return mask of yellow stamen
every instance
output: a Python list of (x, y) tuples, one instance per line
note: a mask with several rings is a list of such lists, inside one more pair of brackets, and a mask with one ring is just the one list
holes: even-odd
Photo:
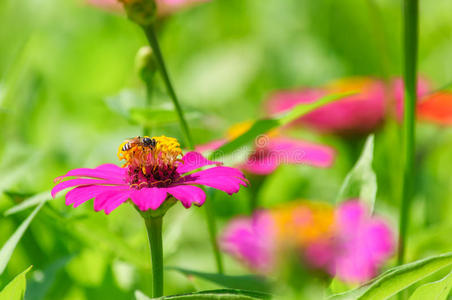
[[(141, 142), (130, 142), (134, 139), (125, 141), (118, 147), (118, 156), (119, 160), (125, 160), (123, 167), (130, 165), (138, 167), (142, 170), (143, 174), (147, 174), (145, 167), (153, 165), (156, 167), (162, 164), (169, 165), (173, 165), (176, 161), (180, 161), (180, 156), (182, 155), (182, 151), (177, 139), (170, 137), (160, 136), (151, 138), (156, 141), (155, 147), (142, 145)], [(126, 150), (122, 148), (128, 143), (130, 143), (130, 149)], [(146, 136), (142, 138), (150, 138)]]

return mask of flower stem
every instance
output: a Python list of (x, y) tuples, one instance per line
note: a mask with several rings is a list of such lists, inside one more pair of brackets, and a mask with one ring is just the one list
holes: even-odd
[(171, 82), (160, 48), (156, 35), (154, 31), (153, 25), (148, 25), (142, 27), (146, 35), (148, 41), (155, 55), (157, 65), (168, 92), (173, 102), (176, 111), (178, 115), (180, 126), (183, 132), (188, 148), (191, 149), (193, 148), (193, 144), (188, 125), (186, 121), (181, 107), (177, 96)]
[(414, 193), (414, 178), (413, 174), (414, 166), (415, 140), (415, 128), (416, 96), (417, 78), (416, 74), (417, 64), (418, 34), (418, 0), (404, 0), (404, 72), (403, 76), (405, 97), (403, 129), (403, 153), (404, 157), (402, 195), (399, 224), (399, 240), (398, 259), (397, 261), (399, 265), (404, 263), (406, 243), (408, 232), (411, 199)]
[[(206, 201), (205, 205), (204, 203), (205, 208), (207, 224), (208, 228), (209, 236), (211, 244), (213, 250), (218, 273), (223, 275), (224, 271), (222, 257), (219, 248), (217, 240), (217, 230), (216, 225), (215, 214), (212, 203), (211, 201)], [(213, 199), (212, 195), (212, 191), (209, 191), (209, 193), (211, 200)]]
[[(144, 80), (144, 81), (146, 88), (146, 107), (151, 107), (152, 100), (152, 96), (153, 88), (152, 82), (148, 81), (149, 80)], [(143, 128), (143, 136), (151, 136), (151, 129), (148, 125), (144, 125)]]
[(164, 281), (163, 276), (163, 258), (162, 235), (162, 226), (163, 216), (154, 217), (148, 216), (144, 218), (148, 236), (150, 246), (152, 262), (153, 284), (152, 294), (153, 298), (163, 296), (163, 285)]

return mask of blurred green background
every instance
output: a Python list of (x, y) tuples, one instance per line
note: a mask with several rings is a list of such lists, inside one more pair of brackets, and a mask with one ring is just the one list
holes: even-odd
[[(141, 134), (141, 125), (129, 120), (128, 108), (144, 103), (145, 91), (135, 68), (135, 54), (146, 42), (141, 30), (119, 13), (107, 12), (81, 1), (31, 0), (23, 1), (1, 0), (0, 8), (0, 242), (6, 241), (31, 210), (5, 216), (3, 212), (29, 196), (51, 189), (54, 178), (73, 168), (95, 166), (101, 163), (117, 162), (116, 151), (123, 139)], [(401, 75), (401, 2), (388, 0), (212, 0), (168, 16), (159, 25), (159, 37), (169, 70), (184, 108), (194, 114), (188, 119), (197, 145), (223, 136), (229, 125), (262, 116), (262, 102), (275, 90), (321, 85), (333, 79), (354, 76), (394, 77)], [(142, 221), (130, 205), (123, 205), (109, 216), (93, 212), (91, 201), (76, 209), (65, 206), (63, 196), (47, 203), (33, 222), (16, 249), (6, 270), (0, 277), (1, 286), (30, 265), (34, 266), (28, 284), (26, 299), (130, 299), (137, 288), (150, 295), (150, 257)], [(449, 172), (452, 161), (452, 133), (450, 129), (419, 123), (418, 141), (417, 191), (409, 252), (409, 260), (450, 250), (452, 177)], [(339, 154), (332, 169), (316, 169), (305, 166), (283, 166), (266, 179), (258, 195), (266, 207), (297, 199), (333, 201), (343, 179), (359, 155), (362, 139), (346, 140), (332, 136), (321, 136), (306, 130), (300, 131), (294, 135), (334, 146)], [(439, 88), (452, 81), (452, 2), (445, 0), (421, 1), (419, 64), (419, 73), (431, 82), (433, 88)], [(211, 272), (215, 269), (202, 208), (185, 209), (178, 204), (165, 220), (165, 265)], [(395, 229), (399, 187), (400, 134), (396, 123), (389, 122), (377, 134), (374, 164), (379, 184), (377, 208), (390, 217)], [(243, 190), (232, 198), (215, 192), (214, 206), (220, 218), (219, 228), (234, 215), (247, 213), (249, 191)], [(172, 294), (210, 288), (212, 284), (171, 271), (166, 271), (166, 294)], [(157, 125), (152, 132), (181, 138), (177, 123)], [(157, 105), (170, 103), (163, 85), (158, 82), (153, 101)], [(248, 273), (238, 263), (225, 256), (228, 274)]]

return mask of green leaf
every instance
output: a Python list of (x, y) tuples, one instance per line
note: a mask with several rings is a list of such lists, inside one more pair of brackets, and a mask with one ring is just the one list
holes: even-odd
[[(169, 108), (135, 107), (130, 110), (130, 120), (135, 123), (146, 126), (153, 127), (158, 126), (162, 126), (179, 122), (179, 119), (177, 113), (173, 108)], [(187, 120), (191, 120), (195, 119), (199, 117), (199, 113), (193, 112), (185, 113)]]
[(22, 300), (25, 294), (26, 286), (26, 275), (30, 270), (33, 267), (31, 266), (24, 271), (18, 275), (11, 281), (8, 284), (0, 293), (0, 300)]
[(358, 198), (365, 203), (372, 213), (377, 192), (377, 179), (372, 167), (374, 147), (374, 135), (370, 135), (367, 139), (360, 157), (355, 165), (347, 175), (341, 187), (337, 197), (336, 202), (340, 202), (349, 199)]
[[(226, 300), (242, 300), (265, 299), (270, 299), (272, 298), (271, 294), (255, 292), (245, 290), (231, 289), (220, 289), (214, 290), (203, 291), (186, 294), (177, 295), (160, 297), (161, 298), (151, 298), (154, 299), (158, 299), (162, 300), (169, 299), (181, 299), (194, 300), (211, 299)], [(147, 298), (137, 298), (137, 300), (147, 300)]]
[(44, 203), (39, 204), (34, 210), (27, 218), (17, 229), (9, 239), (3, 246), (0, 252), (0, 274), (3, 273), (11, 257), (13, 252), (23, 235), (26, 230), (35, 216), (37, 214), (44, 204)]
[(146, 295), (142, 292), (138, 290), (136, 290), (134, 294), (135, 295), (135, 299), (138, 300), (151, 300), (151, 298)]
[(410, 300), (423, 300), (427, 299), (436, 300), (446, 300), (449, 294), (452, 287), (452, 271), (439, 281), (429, 283), (422, 285), (416, 289), (409, 299)]
[(415, 283), (443, 268), (452, 264), (452, 252), (431, 257), (393, 268), (387, 271), (359, 288), (340, 294), (332, 295), (328, 300), (366, 300), (380, 300), (387, 299)]
[(277, 117), (257, 120), (251, 127), (250, 129), (241, 135), (225, 144), (211, 154), (209, 159), (218, 159), (223, 156), (229, 155), (234, 151), (242, 147), (245, 147), (249, 144), (254, 141), (254, 139), (260, 135), (264, 134), (271, 130), (287, 124), (312, 111), (329, 103), (354, 94), (353, 92), (347, 92), (349, 93), (334, 94), (323, 97), (312, 103), (302, 104), (298, 105), (291, 110), (289, 112)]
[[(66, 266), (68, 262), (72, 259), (72, 256), (66, 256), (61, 258), (60, 258), (53, 262), (43, 270), (41, 271), (36, 270), (30, 281), (29, 280), (27, 291), (26, 289), (25, 299), (29, 300), (33, 300), (44, 299), (45, 295), (51, 288), (57, 277), (58, 272), (64, 267)], [(37, 273), (40, 276), (36, 276)]]
[(24, 210), (41, 203), (46, 202), (52, 199), (52, 197), (49, 190), (44, 192), (31, 196), (18, 204), (7, 210), (4, 214), (6, 216), (11, 215)]
[(227, 288), (242, 289), (251, 290), (255, 291), (268, 292), (271, 290), (271, 286), (269, 282), (265, 278), (253, 275), (234, 276), (230, 276), (221, 274), (213, 273), (207, 273), (190, 270), (182, 268), (174, 267), (170, 267), (169, 270), (175, 270), (184, 274), (184, 275), (197, 277), (214, 283)]

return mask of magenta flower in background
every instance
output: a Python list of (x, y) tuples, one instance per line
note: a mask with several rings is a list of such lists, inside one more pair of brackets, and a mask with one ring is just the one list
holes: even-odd
[[(176, 139), (163, 136), (151, 139), (156, 143), (154, 147), (146, 146), (138, 143), (126, 142), (121, 145), (118, 154), (121, 159), (126, 159), (126, 164), (122, 168), (112, 164), (103, 164), (93, 169), (85, 168), (75, 169), (58, 178), (60, 182), (52, 190), (52, 196), (67, 188), (73, 188), (66, 195), (66, 204), (76, 207), (94, 197), (94, 211), (104, 210), (107, 215), (120, 205), (130, 199), (134, 205), (143, 211), (158, 209), (169, 196), (179, 200), (187, 209), (193, 204), (200, 206), (204, 203), (206, 195), (199, 186), (207, 186), (224, 191), (229, 194), (237, 193), (241, 186), (247, 186), (247, 181), (242, 173), (235, 168), (220, 166), (220, 163), (207, 160), (200, 154), (196, 152), (189, 152), (183, 156), (179, 145)], [(203, 170), (196, 170), (207, 166), (211, 167)]]
[(369, 78), (349, 78), (330, 83), (324, 87), (318, 88), (304, 88), (297, 90), (276, 92), (265, 104), (265, 109), (269, 115), (273, 115), (290, 110), (298, 104), (314, 102), (322, 97), (332, 93), (337, 93), (355, 91), (359, 93), (321, 107), (297, 120), (294, 124), (307, 126), (324, 133), (335, 133), (343, 135), (353, 135), (366, 134), (373, 131), (381, 125), (384, 119), (385, 111), (385, 91), (383, 83), (381, 81)]
[(275, 251), (275, 229), (274, 222), (270, 214), (263, 212), (256, 212), (252, 218), (246, 217), (240, 217), (233, 220), (229, 223), (222, 236), (220, 242), (223, 251), (227, 252), (241, 261), (254, 271), (265, 274), (270, 272), (274, 269)]
[(286, 251), (297, 251), (306, 266), (316, 269), (321, 269), (332, 276), (336, 276), (340, 279), (347, 282), (363, 282), (376, 275), (379, 267), (391, 256), (395, 248), (394, 237), (390, 228), (381, 218), (370, 216), (363, 204), (356, 200), (351, 200), (340, 205), (335, 209), (329, 205), (305, 202), (268, 211), (262, 211), (250, 218), (238, 218), (227, 225), (220, 240), (221, 249), (242, 261), (253, 270), (267, 274), (274, 272), (277, 267), (284, 259)]
[[(327, 168), (333, 164), (335, 156), (335, 151), (330, 147), (296, 139), (281, 136), (273, 131), (268, 134), (260, 136), (256, 139), (253, 152), (248, 156), (247, 160), (237, 165), (238, 168), (251, 174), (262, 175), (267, 175), (275, 171), (280, 164), (304, 164), (316, 167)], [(196, 150), (201, 152), (215, 150), (219, 148), (229, 140), (234, 138), (245, 132), (253, 124), (245, 121), (234, 126), (229, 130), (228, 139), (224, 139), (216, 140), (206, 144), (196, 146)]]
[(358, 201), (354, 200), (345, 203), (339, 206), (336, 212), (337, 240), (339, 247), (335, 256), (335, 274), (344, 281), (353, 282), (361, 282), (369, 279), (376, 275), (379, 267), (388, 259), (393, 252), (395, 248), (394, 236), (385, 221), (377, 217), (370, 216), (366, 207)]

